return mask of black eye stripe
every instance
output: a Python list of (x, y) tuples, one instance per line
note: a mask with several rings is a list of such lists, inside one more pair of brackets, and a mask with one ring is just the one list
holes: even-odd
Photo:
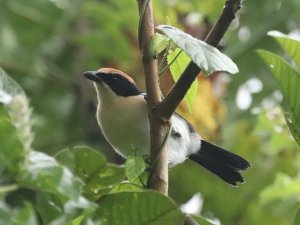
[(135, 96), (141, 94), (141, 93), (137, 88), (135, 84), (130, 82), (129, 80), (122, 76), (118, 74), (114, 74), (113, 73), (109, 74), (100, 74), (101, 78), (105, 84), (106, 83), (117, 95), (126, 97), (129, 96)]

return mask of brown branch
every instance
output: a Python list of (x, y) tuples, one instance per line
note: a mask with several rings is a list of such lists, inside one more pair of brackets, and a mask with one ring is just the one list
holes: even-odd
[[(152, 5), (152, 0), (138, 0), (139, 11), (140, 13), (139, 36), (139, 41), (143, 65), (144, 71), (147, 94), (148, 112), (150, 127), (150, 152), (151, 170), (149, 180), (149, 187), (160, 192), (167, 194), (168, 190), (168, 180), (167, 149), (162, 146), (169, 129), (169, 119), (183, 98), (200, 71), (200, 69), (195, 63), (191, 62), (187, 67), (178, 81), (171, 90), (163, 101), (161, 103), (161, 94), (159, 84), (159, 79), (156, 59), (149, 55), (149, 49), (152, 37), (154, 33), (154, 27)], [(205, 42), (214, 46), (218, 45), (228, 28), (230, 24), (235, 17), (235, 13), (241, 8), (241, 0), (227, 0), (224, 8), (218, 20), (206, 38)], [(146, 7), (144, 8), (144, 3)]]
[[(180, 78), (167, 95), (165, 99), (160, 104), (156, 106), (157, 112), (161, 118), (165, 119), (169, 119), (172, 115), (179, 104), (182, 100), (193, 82), (201, 71), (199, 67), (192, 61), (191, 61), (183, 73)], [(216, 47), (222, 39), (230, 24), (235, 17), (236, 12), (241, 8), (241, 4), (242, 0), (226, 0), (223, 10), (216, 23), (205, 39), (205, 42), (211, 45)]]
[[(168, 189), (168, 171), (167, 148), (162, 146), (169, 129), (169, 122), (161, 120), (153, 110), (155, 105), (158, 105), (161, 101), (161, 93), (159, 85), (159, 79), (156, 59), (148, 54), (152, 36), (154, 33), (154, 27), (152, 7), (152, 0), (138, 0), (138, 3), (141, 20), (139, 28), (139, 40), (146, 85), (148, 109), (148, 113), (150, 126), (150, 156), (151, 170), (149, 176), (149, 180), (148, 184), (150, 188), (158, 191), (167, 195)], [(143, 5), (145, 1), (148, 2), (143, 13)]]

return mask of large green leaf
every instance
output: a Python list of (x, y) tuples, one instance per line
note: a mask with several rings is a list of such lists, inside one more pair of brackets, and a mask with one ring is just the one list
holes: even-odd
[(65, 167), (61, 166), (54, 158), (45, 154), (41, 152), (31, 151), (28, 156), (22, 178), (21, 179), (21, 184), (26, 187), (38, 190), (55, 194), (62, 197), (62, 198), (66, 197), (70, 199), (77, 199), (80, 195), (80, 190), (82, 186), (82, 182), (76, 177), (72, 174), (70, 170)]
[(72, 150), (67, 149), (60, 152), (56, 155), (56, 159), (62, 164), (66, 166), (77, 175), (85, 182), (84, 189), (84, 193), (88, 198), (93, 199), (97, 199), (102, 195), (109, 192), (114, 185), (120, 182), (124, 178), (125, 174), (124, 168), (122, 167), (107, 163), (106, 159), (103, 155), (96, 151), (87, 147), (82, 146), (73, 148)]
[(113, 194), (108, 195), (103, 197), (99, 202), (99, 207), (95, 214), (96, 218), (100, 220), (102, 225), (171, 225), (183, 225), (183, 214), (179, 211), (175, 205), (170, 199), (163, 195), (159, 193), (151, 191), (146, 192), (125, 192)]
[(87, 213), (93, 210), (93, 204), (80, 194), (83, 186), (83, 182), (67, 168), (61, 165), (52, 157), (40, 152), (30, 151), (25, 166), (23, 173), (18, 182), (20, 186), (36, 191), (38, 201), (34, 204), (38, 205), (37, 209), (42, 220), (47, 224), (51, 224), (50, 222), (56, 221), (56, 224), (60, 225), (69, 224), (69, 221), (73, 220), (74, 216), (78, 216), (79, 213)]
[(257, 50), (258, 54), (262, 57), (269, 66), (269, 68), (274, 76), (278, 82), (284, 97), (284, 99), (288, 106), (284, 108), (286, 112), (286, 120), (295, 139), (300, 146), (300, 92), (299, 88), (300, 80), (300, 73), (296, 70), (290, 65), (281, 57), (270, 52), (263, 50)]
[(194, 38), (188, 34), (174, 27), (167, 25), (160, 25), (156, 28), (167, 36), (188, 55), (203, 71), (204, 73), (208, 75), (216, 71), (223, 71), (228, 72), (233, 74), (238, 73), (238, 69), (235, 63), (228, 57), (222, 53), (216, 48), (198, 39)]
[(291, 57), (298, 67), (299, 70), (300, 66), (300, 44), (299, 40), (294, 39), (278, 31), (271, 31), (267, 33), (269, 34), (268, 35), (273, 37), (280, 45)]
[[(178, 48), (177, 47), (174, 51), (170, 51), (167, 58), (168, 64), (170, 65), (170, 69), (172, 76), (175, 81), (176, 82), (180, 77), (182, 73), (183, 73), (190, 61), (190, 59), (186, 54), (186, 53), (182, 51)], [(184, 98), (188, 105), (191, 112), (192, 106), (196, 98), (198, 86), (197, 78), (192, 84), (185, 96)]]

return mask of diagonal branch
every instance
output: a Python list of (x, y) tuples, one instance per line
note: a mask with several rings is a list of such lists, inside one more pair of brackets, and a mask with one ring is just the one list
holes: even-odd
[[(192, 61), (191, 61), (177, 82), (170, 91), (165, 98), (160, 104), (156, 106), (157, 112), (160, 117), (164, 119), (169, 119), (174, 112), (177, 107), (184, 97), (189, 88), (200, 72), (202, 70)], [(236, 12), (241, 8), (241, 4), (242, 0), (226, 0), (223, 10), (216, 23), (205, 39), (205, 42), (211, 45), (216, 47), (219, 43), (223, 37), (228, 28), (232, 21), (235, 17)]]

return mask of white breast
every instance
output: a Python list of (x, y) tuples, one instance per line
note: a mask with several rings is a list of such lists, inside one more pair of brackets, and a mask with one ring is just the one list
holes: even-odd
[(136, 154), (139, 155), (149, 155), (149, 124), (148, 120), (147, 111), (146, 101), (144, 100), (144, 96), (138, 96), (126, 97), (126, 101), (124, 97), (115, 97), (112, 102), (110, 99), (109, 104), (103, 102), (99, 104), (97, 112), (98, 116), (98, 122), (105, 137), (115, 150), (120, 154), (125, 157)]

